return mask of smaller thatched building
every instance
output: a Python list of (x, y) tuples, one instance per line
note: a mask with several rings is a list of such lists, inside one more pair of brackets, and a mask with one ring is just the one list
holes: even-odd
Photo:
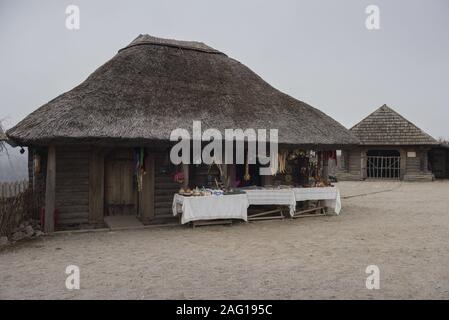
[(383, 105), (349, 130), (360, 140), (360, 144), (357, 148), (342, 151), (342, 159), (338, 176), (340, 180), (388, 179), (397, 179), (409, 181), (430, 181), (434, 179), (429, 162), (429, 152), (440, 143), (402, 116), (386, 105)]

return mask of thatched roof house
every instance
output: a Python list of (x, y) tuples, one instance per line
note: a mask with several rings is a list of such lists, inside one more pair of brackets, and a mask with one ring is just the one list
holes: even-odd
[(199, 42), (169, 40), (141, 35), (122, 49), (109, 61), (99, 68), (82, 83), (70, 91), (59, 96), (35, 111), (8, 132), (8, 136), (21, 145), (36, 145), (76, 143), (139, 145), (153, 141), (168, 140), (171, 131), (176, 128), (191, 128), (193, 120), (201, 120), (205, 129), (214, 128), (221, 130), (228, 128), (279, 128), (279, 143), (308, 146), (341, 146), (358, 143), (356, 139), (340, 124), (322, 112), (275, 89), (247, 67), (223, 53)]
[[(172, 194), (178, 187), (167, 173), (171, 164), (167, 162), (167, 148), (171, 131), (177, 128), (191, 129), (193, 120), (202, 121), (202, 128), (231, 129), (279, 129), (279, 143), (286, 146), (331, 150), (357, 144), (358, 140), (347, 129), (322, 112), (275, 89), (247, 67), (223, 53), (202, 43), (162, 39), (146, 35), (140, 35), (75, 88), (55, 98), (32, 113), (6, 133), (18, 145), (30, 147), (30, 172), (34, 172), (30, 180), (34, 186), (43, 185), (46, 191), (45, 200), (46, 213), (50, 218), (46, 219), (46, 230), (53, 230), (53, 211), (57, 216), (57, 225), (102, 223), (105, 215), (111, 215), (115, 212), (137, 214), (145, 222), (170, 216)], [(135, 165), (136, 152), (145, 153), (145, 173), (136, 193)], [(195, 185), (201, 185), (207, 172), (197, 166), (185, 169), (185, 175), (195, 181)]]
[(432, 180), (433, 176), (429, 169), (428, 158), (428, 152), (440, 143), (388, 106), (384, 104), (349, 130), (360, 140), (360, 146), (344, 153), (344, 167), (340, 175), (341, 179), (359, 180), (369, 178), (416, 180)]

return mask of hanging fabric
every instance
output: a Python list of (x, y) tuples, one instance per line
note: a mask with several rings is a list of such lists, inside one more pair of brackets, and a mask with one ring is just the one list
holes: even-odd
[(141, 148), (135, 148), (134, 150), (135, 172), (134, 172), (136, 177), (137, 187), (137, 191), (140, 192), (142, 191), (143, 181), (143, 175), (146, 174), (145, 167), (145, 150), (142, 146)]
[(184, 178), (185, 180), (184, 173), (183, 171), (179, 171), (176, 173), (175, 174), (173, 178), (174, 182), (180, 183), (180, 184), (184, 183)]
[(282, 174), (286, 172), (286, 164), (288, 153), (288, 151), (284, 151), (286, 150), (278, 152), (278, 172)]

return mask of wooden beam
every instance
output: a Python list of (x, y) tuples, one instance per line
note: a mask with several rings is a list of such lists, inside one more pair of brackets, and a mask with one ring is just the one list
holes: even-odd
[(183, 188), (188, 188), (189, 186), (189, 164), (182, 164), (182, 169), (184, 177)]
[(90, 151), (89, 162), (89, 223), (95, 224), (96, 223), (102, 223), (104, 218), (104, 152), (102, 149), (94, 148)]
[(153, 152), (147, 151), (145, 159), (145, 166), (146, 172), (143, 177), (142, 190), (139, 195), (139, 204), (140, 218), (143, 224), (148, 224), (154, 218), (155, 212), (154, 204), (155, 200), (155, 156)]
[(45, 200), (45, 215), (44, 232), (49, 233), (54, 232), (55, 226), (54, 220), (55, 206), (55, 202), (56, 180), (56, 154), (54, 146), (49, 146), (48, 150), (47, 161), (46, 187)]

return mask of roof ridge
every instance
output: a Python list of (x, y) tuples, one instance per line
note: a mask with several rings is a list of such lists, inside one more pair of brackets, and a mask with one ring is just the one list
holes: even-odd
[(132, 47), (143, 45), (152, 45), (168, 47), (190, 50), (208, 53), (215, 54), (221, 54), (225, 55), (224, 53), (209, 46), (202, 42), (196, 41), (177, 40), (173, 39), (162, 38), (156, 37), (146, 34), (139, 34), (130, 44), (125, 47), (118, 50), (118, 52), (128, 49)]

